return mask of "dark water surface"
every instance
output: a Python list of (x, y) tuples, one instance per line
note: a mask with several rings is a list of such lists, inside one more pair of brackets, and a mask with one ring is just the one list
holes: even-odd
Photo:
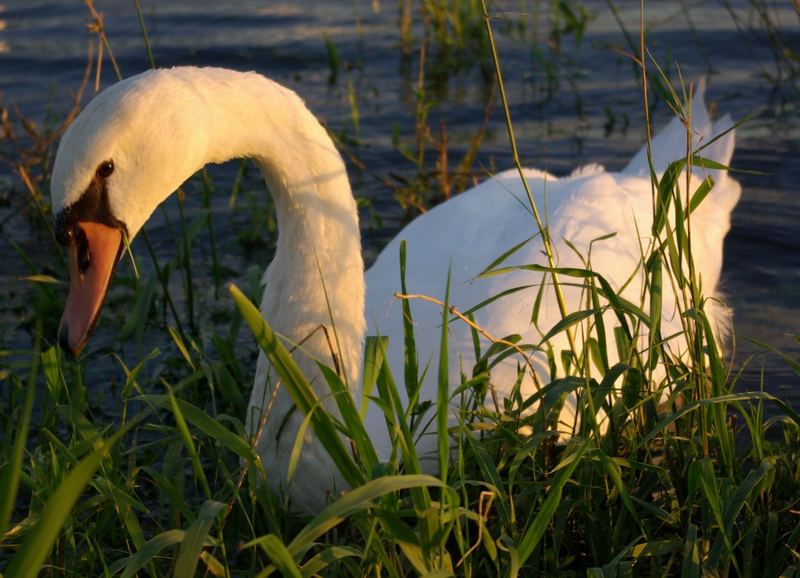
[[(735, 313), (736, 363), (761, 350), (746, 340), (763, 341), (798, 359), (800, 346), (792, 336), (800, 332), (800, 229), (798, 80), (780, 80), (787, 70), (779, 51), (769, 47), (770, 33), (796, 53), (800, 48), (799, 17), (789, 1), (770, 3), (771, 31), (745, 0), (730, 2), (647, 2), (648, 44), (659, 62), (668, 64), (674, 79), (676, 60), (685, 78), (709, 77), (708, 99), (715, 111), (750, 120), (738, 129), (734, 167), (766, 174), (740, 173), (743, 192), (726, 245), (723, 286)], [(329, 127), (358, 141), (350, 147), (369, 171), (350, 170), (355, 194), (373, 203), (363, 215), (366, 252), (370, 260), (401, 226), (403, 215), (383, 179), (414, 172), (392, 143), (393, 129), (410, 145), (413, 141), (419, 56), (416, 43), (407, 62), (402, 59), (396, 1), (366, 2), (141, 0), (157, 65), (195, 64), (257, 70), (296, 90)], [(643, 141), (643, 114), (640, 93), (630, 61), (622, 54), (629, 46), (606, 2), (588, 1), (583, 3), (593, 15), (579, 44), (574, 33), (564, 33), (556, 51), (546, 5), (535, 2), (504, 2), (494, 8), (509, 10), (495, 25), (518, 140), (525, 164), (562, 174), (583, 163), (599, 162), (611, 170), (621, 169)], [(0, 1), (0, 87), (4, 106), (16, 105), (25, 116), (41, 124), (63, 117), (84, 73), (88, 39), (86, 10), (81, 2)], [(1, 166), (0, 257), (3, 261), (0, 318), (4, 348), (31, 348), (30, 330), (15, 327), (27, 302), (27, 285), (17, 279), (32, 272), (9, 241), (17, 242), (35, 264), (53, 261), (51, 243), (32, 230), (20, 207), (27, 204), (25, 188), (6, 166)], [(482, 121), (488, 88), (478, 67), (444, 66), (449, 76), (436, 78), (437, 50), (430, 48), (427, 93), (437, 98), (431, 110), (431, 127), (445, 122), (452, 161), (455, 165)], [(241, 277), (253, 262), (264, 268), (269, 247), (242, 251), (241, 228), (255, 225), (249, 203), (264, 203), (255, 170), (248, 171), (255, 193), (241, 195), (238, 212), (228, 210), (228, 197), (235, 167), (213, 171), (220, 193), (213, 200), (219, 247), (230, 276)], [(113, 50), (125, 77), (147, 69), (149, 65), (132, 0), (96, 0)], [(748, 364), (742, 379), (745, 388), (758, 388), (763, 366), (767, 389), (789, 399), (795, 408), (800, 407), (800, 379), (773, 353)], [(483, 165), (502, 169), (512, 166), (500, 110), (495, 107), (479, 157)], [(167, 205), (168, 222), (161, 215), (147, 227), (160, 259), (167, 261), (176, 255), (170, 225), (177, 221), (176, 202)], [(619, 2), (619, 17), (635, 40), (638, 35), (638, 2)], [(211, 299), (213, 288), (208, 266), (197, 267), (198, 299)], [(91, 346), (101, 347), (110, 339), (119, 318), (102, 320)], [(333, 83), (325, 37), (337, 48), (340, 68)], [(663, 102), (654, 109), (654, 124), (662, 127), (669, 114)], [(197, 259), (209, 264), (208, 239), (199, 239)], [(114, 81), (108, 59), (103, 66), (102, 86)], [(144, 350), (127, 348), (133, 362), (153, 344), (147, 336)], [(353, 124), (350, 93), (358, 103), (358, 133)], [(189, 201), (187, 220), (200, 213), (199, 201)], [(147, 269), (146, 251), (138, 240), (135, 249)], [(374, 214), (384, 223), (382, 229), (371, 226)], [(181, 293), (179, 276), (173, 275), (176, 293)]]

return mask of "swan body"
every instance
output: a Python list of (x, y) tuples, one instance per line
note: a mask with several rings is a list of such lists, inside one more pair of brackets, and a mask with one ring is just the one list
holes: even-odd
[[(328, 409), (336, 410), (313, 360), (331, 361), (330, 346), (316, 327), (335, 327), (341, 366), (352, 394), (359, 400), (364, 335), (389, 336), (388, 362), (395, 377), (403, 374), (402, 307), (393, 294), (400, 289), (399, 243), (407, 241), (406, 289), (412, 293), (443, 297), (450, 271), (450, 302), (462, 312), (494, 295), (521, 286), (532, 286), (504, 297), (475, 312), (475, 322), (495, 337), (521, 334), (523, 343), (535, 343), (562, 318), (550, 288), (546, 287), (536, 327), (529, 321), (543, 273), (523, 270), (476, 280), (479, 273), (512, 246), (525, 242), (507, 261), (514, 264), (546, 263), (517, 171), (504, 172), (415, 219), (384, 249), (371, 269), (364, 274), (357, 211), (342, 160), (326, 132), (295, 93), (259, 75), (212, 68), (181, 67), (147, 72), (120, 82), (98, 95), (71, 125), (60, 143), (53, 170), (52, 197), (58, 239), (70, 249), (71, 281), (59, 338), (63, 348), (75, 354), (82, 348), (98, 316), (109, 281), (125, 238), (133, 238), (159, 203), (204, 165), (244, 156), (259, 164), (275, 203), (280, 231), (275, 255), (264, 275), (265, 289), (260, 312), (292, 344), (308, 338), (294, 356)], [(652, 224), (651, 189), (646, 153), (641, 150), (621, 173), (608, 173), (594, 164), (561, 178), (536, 170), (524, 171), (539, 207), (545, 207), (558, 267), (585, 267), (566, 239), (584, 256), (591, 250), (592, 267), (619, 289), (636, 270)], [(263, 353), (259, 358), (246, 421), (273, 488), (285, 486), (288, 460), (303, 419), (284, 390), (273, 394), (275, 378)], [(709, 171), (717, 184), (693, 215), (693, 255), (706, 295), (714, 296), (722, 265), (723, 242), (741, 188), (725, 172), (694, 170), (692, 190)], [(323, 448), (306, 432), (297, 475), (286, 486), (294, 507), (310, 512), (320, 511), (345, 484)], [(435, 381), (442, 307), (420, 301), (411, 302), (421, 369), (429, 365), (420, 400), (436, 400)], [(659, 173), (686, 151), (686, 128), (676, 119), (653, 140), (654, 167)], [(469, 375), (475, 362), (472, 333), (465, 323), (453, 322), (450, 329), (450, 376)], [(730, 119), (710, 122), (699, 87), (691, 116), (695, 144), (731, 129)], [(370, 402), (364, 422), (381, 459), (388, 459), (392, 446), (380, 408)], [(520, 358), (508, 358), (491, 370), (491, 382), (501, 400), (516, 380)], [(704, 156), (727, 165), (734, 149), (732, 130), (703, 151)], [(664, 334), (682, 330), (672, 288), (664, 287)], [(557, 428), (561, 437), (569, 437), (575, 425), (575, 399), (566, 400)], [(633, 303), (641, 302), (642, 276), (634, 275), (621, 294)], [(542, 383), (549, 381), (550, 368), (540, 352), (529, 359)], [(582, 309), (579, 288), (564, 287), (569, 311)], [(724, 328), (724, 312), (710, 307), (711, 326)], [(522, 382), (523, 397), (536, 391), (530, 369)], [(419, 455), (433, 450), (434, 436), (419, 438)], [(568, 348), (563, 333), (550, 342), (557, 353)], [(686, 340), (679, 336), (673, 347), (684, 351)]]

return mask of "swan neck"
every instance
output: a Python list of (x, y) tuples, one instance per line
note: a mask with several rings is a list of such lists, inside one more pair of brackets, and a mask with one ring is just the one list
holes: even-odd
[[(224, 137), (214, 141), (209, 155), (213, 163), (236, 157), (253, 157), (263, 173), (276, 208), (278, 231), (276, 253), (264, 276), (265, 288), (260, 311), (277, 331), (295, 343), (303, 342), (303, 352), (294, 356), (307, 376), (318, 373), (312, 357), (330, 365), (334, 354), (340, 360), (347, 382), (352, 385), (358, 382), (364, 330), (364, 302), (365, 292), (358, 215), (342, 158), (325, 130), (295, 93), (259, 75), (243, 75), (243, 84), (232, 87), (229, 99), (214, 100), (223, 104), (213, 108), (208, 118), (214, 132)], [(327, 328), (334, 351), (319, 327)]]

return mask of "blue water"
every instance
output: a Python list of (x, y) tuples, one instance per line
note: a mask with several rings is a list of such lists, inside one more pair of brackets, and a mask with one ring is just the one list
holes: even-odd
[[(746, 171), (737, 175), (744, 189), (725, 248), (723, 287), (735, 317), (734, 367), (761, 350), (749, 340), (763, 341), (798, 359), (800, 346), (792, 335), (800, 334), (800, 183), (797, 57), (800, 46), (798, 15), (789, 2), (769, 6), (773, 30), (795, 57), (794, 63), (776, 58), (766, 26), (744, 1), (648, 2), (648, 46), (675, 79), (677, 61), (685, 78), (709, 77), (709, 101), (716, 111), (741, 119), (753, 115), (738, 130), (733, 166)], [(257, 70), (296, 90), (329, 127), (359, 142), (352, 149), (369, 171), (350, 170), (355, 194), (373, 203), (363, 216), (367, 256), (373, 256), (402, 224), (403, 214), (383, 180), (396, 181), (393, 175), (413, 175), (413, 169), (392, 144), (393, 129), (412, 144), (419, 58), (416, 47), (406, 62), (401, 57), (396, 2), (288, 2), (141, 0), (157, 65), (197, 64)], [(554, 51), (546, 7), (538, 2), (502, 2), (495, 4), (495, 24), (517, 136), (524, 163), (562, 174), (585, 162), (600, 162), (612, 170), (621, 168), (643, 141), (643, 110), (625, 38), (605, 2), (589, 1), (583, 3), (593, 15), (579, 43), (573, 34), (563, 34), (560, 51)], [(25, 116), (45, 126), (64, 115), (83, 76), (87, 55), (89, 17), (81, 2), (0, 1), (0, 86), (3, 107), (17, 106)], [(0, 257), (3, 261), (0, 319), (5, 330), (4, 347), (31, 347), (27, 329), (10, 330), (26, 305), (26, 285), (17, 278), (31, 272), (8, 241), (15, 240), (36, 264), (53, 259), (20, 207), (27, 205), (25, 188), (5, 164), (0, 167)], [(431, 112), (431, 125), (437, 132), (440, 120), (446, 124), (452, 164), (457, 163), (483, 118), (488, 88), (478, 68), (454, 69), (445, 79), (428, 76), (426, 91), (439, 99)], [(149, 64), (132, 0), (97, 1), (111, 46), (125, 77), (147, 69)], [(800, 380), (777, 355), (757, 355), (742, 373), (742, 388), (759, 388), (763, 366), (766, 388), (800, 406)], [(225, 263), (240, 276), (251, 263), (265, 264), (269, 246), (243, 255), (233, 240), (246, 218), (229, 214), (227, 191), (213, 202)], [(512, 165), (500, 110), (495, 107), (479, 157), (481, 165), (501, 169)], [(168, 260), (175, 254), (167, 224), (157, 220), (149, 229), (160, 258)], [(638, 2), (619, 2), (621, 21), (636, 41), (638, 34)], [(341, 65), (333, 83), (325, 37), (336, 47)], [(232, 180), (233, 168), (213, 172), (222, 191)], [(115, 78), (106, 53), (100, 84), (107, 87)], [(662, 102), (654, 108), (654, 125), (662, 126), (669, 114)], [(359, 126), (355, 131), (348, 87), (357, 95)], [(200, 258), (208, 262), (207, 241), (200, 241)], [(437, 62), (435, 49), (427, 55), (431, 67)], [(8, 155), (14, 148), (4, 141), (1, 151)]]

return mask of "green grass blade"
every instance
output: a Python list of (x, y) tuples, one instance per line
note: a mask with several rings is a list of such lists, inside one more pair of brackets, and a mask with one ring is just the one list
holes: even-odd
[(203, 503), (197, 517), (186, 531), (180, 549), (173, 576), (177, 578), (190, 578), (194, 576), (197, 565), (200, 559), (200, 554), (209, 537), (208, 535), (215, 518), (226, 508), (224, 503), (209, 500)]
[[(627, 313), (634, 317), (641, 319), (645, 324), (649, 324), (649, 317), (639, 308), (623, 298), (616, 293), (609, 282), (601, 275), (591, 270), (569, 267), (552, 268), (537, 264), (526, 264), (524, 265), (512, 266), (496, 269), (488, 273), (476, 277), (476, 279), (486, 278), (519, 270), (540, 272), (550, 274), (554, 273), (579, 279), (594, 278), (600, 283), (601, 289), (600, 293), (608, 300), (623, 329), (630, 338), (631, 332), (624, 314)], [(533, 318), (536, 319), (536, 313)]]
[(533, 239), (540, 235), (537, 233), (520, 242), (503, 253), (485, 268), (478, 276), (479, 277), (487, 274), (491, 272), (502, 263)]
[(456, 575), (451, 570), (445, 569), (437, 569), (420, 575), (420, 578), (448, 578)]
[(673, 198), (673, 194), (676, 188), (678, 179), (686, 163), (685, 159), (679, 159), (668, 166), (658, 183), (655, 211), (652, 229), (652, 233), (654, 237), (658, 237), (668, 220), (669, 207)]
[(286, 475), (287, 482), (293, 479), (300, 461), (302, 449), (305, 441), (308, 428), (313, 417), (313, 411), (306, 414), (298, 427), (289, 457)]
[(375, 513), (380, 521), (380, 527), (383, 533), (391, 537), (391, 543), (399, 547), (416, 572), (423, 575), (427, 570), (426, 557), (418, 535), (412, 528), (399, 517), (388, 511), (380, 511)]
[(681, 566), (681, 578), (699, 578), (701, 569), (699, 546), (697, 538), (697, 526), (689, 523), (686, 540), (684, 545), (683, 558)]
[(663, 271), (662, 262), (659, 254), (654, 254), (648, 265), (648, 269), (650, 285), (648, 290), (650, 297), (650, 321), (649, 344), (649, 367), (651, 371), (656, 367), (659, 357), (658, 351), (655, 344), (661, 340), (661, 326), (663, 299)]
[[(286, 564), (291, 560), (291, 565), (296, 567), (295, 559), (303, 554), (312, 546), (318, 538), (331, 530), (352, 514), (375, 506), (375, 500), (387, 494), (402, 490), (425, 487), (443, 487), (442, 482), (434, 477), (426, 475), (402, 475), (400, 476), (388, 476), (372, 480), (346, 494), (328, 506), (302, 529), (287, 547), (274, 535), (263, 536), (245, 544), (243, 548), (258, 546), (267, 550), (275, 565)], [(269, 567), (261, 575), (268, 576), (274, 568)], [(283, 558), (283, 549), (290, 558)], [(275, 546), (276, 539), (281, 547)], [(272, 553), (268, 548), (276, 548)], [(281, 572), (285, 571), (282, 565)]]
[(121, 519), (130, 539), (137, 549), (142, 547), (145, 542), (144, 533), (139, 522), (137, 514), (148, 512), (148, 508), (111, 480), (106, 477), (98, 475), (92, 483), (92, 486), (113, 503), (116, 511)]
[(25, 444), (27, 439), (36, 387), (35, 379), (31, 379), (28, 385), (25, 400), (13, 445), (7, 460), (5, 468), (0, 476), (0, 537), (8, 527), (16, 500), (22, 471), (22, 462), (25, 450)]
[(592, 309), (598, 312), (595, 316), (594, 320), (595, 328), (595, 333), (599, 347), (600, 359), (600, 369), (602, 374), (606, 374), (609, 369), (609, 362), (607, 337), (606, 333), (605, 324), (599, 297), (600, 293), (597, 288), (596, 284), (593, 279), (590, 285), (591, 291), (590, 290)]
[(140, 466), (141, 471), (151, 477), (155, 485), (163, 495), (166, 495), (170, 508), (175, 510), (188, 520), (194, 520), (194, 513), (190, 508), (186, 501), (182, 492), (176, 487), (174, 483), (153, 467), (147, 466)]
[(174, 327), (168, 327), (168, 331), (173, 340), (173, 341), (184, 359), (187, 363), (192, 369), (196, 369), (194, 362), (182, 337)]
[(714, 404), (726, 404), (754, 400), (767, 400), (774, 403), (798, 426), (800, 426), (800, 415), (795, 411), (783, 400), (767, 392), (759, 391), (723, 395), (693, 402), (670, 414), (658, 423), (654, 428), (638, 441), (639, 445), (642, 446), (661, 434), (669, 425), (675, 422), (689, 413), (695, 411), (699, 408), (708, 406)]
[[(727, 171), (731, 171), (731, 167), (709, 158), (700, 156), (695, 154), (691, 157), (693, 166), (703, 167), (705, 169), (709, 169)], [(704, 145), (701, 149), (711, 144), (723, 135), (719, 135)], [(738, 172), (751, 172), (749, 171), (735, 171)], [(764, 174), (756, 172), (755, 174)]]
[[(528, 525), (518, 545), (519, 566), (524, 565), (544, 535), (551, 520), (559, 505), (564, 487), (581, 461), (583, 455), (589, 446), (591, 440), (585, 440), (575, 453), (562, 460), (558, 467), (560, 469), (549, 489), (549, 493), (540, 510), (535, 517)], [(565, 465), (566, 460), (570, 461)]]
[(362, 419), (348, 388), (334, 370), (320, 362), (316, 364), (329, 386), (333, 394), (348, 434), (353, 441), (357, 450), (359, 459), (363, 464), (365, 471), (369, 472), (379, 460), (370, 436), (366, 430)]
[(182, 411), (172, 391), (171, 387), (167, 385), (168, 397), (172, 411), (185, 446), (190, 458), (196, 476), (200, 481), (207, 499), (211, 499), (211, 490), (201, 464), (197, 450)]
[(436, 415), (439, 468), (439, 474), (442, 481), (446, 486), (449, 461), (449, 452), (450, 448), (448, 428), (449, 404), (449, 344), (448, 333), (449, 303), (451, 279), (451, 273), (448, 268), (445, 296), (442, 312), (442, 318), (439, 359)]
[[(257, 342), (282, 380), (283, 386), (290, 395), (297, 407), (306, 415), (316, 407), (318, 402), (317, 395), (291, 356), (278, 339), (276, 335), (255, 306), (235, 285), (231, 284), (229, 290), (237, 307), (250, 328)], [(337, 431), (333, 421), (327, 412), (321, 410), (313, 412), (312, 424), (317, 437), (347, 482), (353, 487), (363, 484), (364, 476), (345, 447)]]
[[(381, 364), (377, 385), (380, 398), (386, 408), (385, 415), (387, 422), (387, 427), (396, 440), (403, 459), (404, 468), (407, 473), (417, 474), (423, 472), (417, 454), (413, 436), (406, 420), (399, 393), (387, 363)], [(384, 349), (382, 356), (386, 357), (386, 350), (387, 340), (381, 339), (379, 343)]]
[(496, 493), (495, 507), (497, 508), (499, 518), (504, 526), (509, 527), (513, 526), (514, 521), (512, 513), (509, 507), (512, 501), (505, 491), (505, 485), (494, 461), (487, 451), (485, 446), (475, 439), (471, 433), (467, 433), (464, 437), (471, 449), (477, 461), (481, 471), (483, 480), (481, 483), (490, 486), (491, 490)]
[(93, 451), (72, 468), (48, 501), (41, 515), (30, 532), (26, 537), (19, 550), (5, 571), (6, 576), (12, 576), (16, 578), (33, 578), (37, 576), (61, 529), (70, 514), (75, 503), (80, 496), (105, 455), (109, 450), (122, 436), (125, 430), (120, 430), (108, 439), (99, 443)]
[[(289, 551), (282, 541), (272, 533), (258, 540), (259, 544), (269, 556), (273, 563), (285, 578), (302, 578), (302, 574)], [(272, 567), (266, 569), (258, 576), (270, 576)]]
[(615, 460), (611, 459), (603, 452), (599, 451), (601, 463), (606, 474), (616, 488), (620, 498), (633, 519), (641, 530), (643, 535), (647, 535), (643, 524), (624, 482), (620, 466)]
[(381, 368), (384, 362), (384, 353), (388, 343), (381, 344), (381, 341), (388, 342), (388, 338), (373, 336), (368, 336), (365, 341), (364, 361), (362, 372), (362, 384), (359, 414), (362, 419), (366, 416), (369, 402), (369, 398), (372, 394), (380, 374)]
[(163, 550), (168, 547), (182, 542), (185, 535), (185, 531), (181, 529), (171, 529), (159, 534), (145, 543), (141, 549), (131, 556), (118, 560), (109, 567), (109, 573), (113, 575), (125, 568), (120, 578), (131, 578), (141, 569), (146, 565), (152, 562), (155, 557)]
[[(723, 519), (726, 528), (732, 528), (746, 502), (761, 490), (760, 484), (773, 470), (775, 466), (773, 460), (764, 460), (758, 467), (750, 472), (733, 494), (727, 497), (724, 504)], [(709, 567), (718, 567), (721, 557), (725, 554), (723, 550), (725, 546), (722, 536), (718, 536), (713, 545), (709, 557)], [(727, 556), (731, 556), (734, 552), (728, 551)]]
[[(395, 451), (399, 450), (402, 457), (403, 467), (406, 474), (422, 474), (422, 466), (416, 448), (414, 437), (407, 421), (408, 413), (411, 409), (412, 400), (409, 400), (409, 408), (405, 411), (402, 405), (399, 392), (387, 363), (383, 363), (380, 368), (380, 372), (377, 385), (381, 401), (383, 405), (388, 430), (395, 441)], [(411, 498), (415, 509), (419, 512), (427, 512), (431, 506), (431, 499), (427, 487), (411, 488)], [(387, 339), (382, 339), (378, 341), (383, 350), (383, 356), (386, 357), (386, 351)], [(429, 522), (430, 518), (425, 519)]]
[(505, 290), (490, 297), (471, 307), (467, 310), (463, 312), (463, 315), (470, 316), (474, 313), (484, 308), (490, 304), (505, 297), (534, 287), (536, 285), (524, 285)]
[(796, 552), (800, 544), (800, 524), (796, 524), (790, 534), (783, 539), (785, 547), (779, 548), (774, 556), (771, 557), (764, 572), (764, 576), (791, 576), (788, 572), (788, 566), (792, 561), (796, 561)]
[(690, 492), (689, 496), (693, 497), (694, 491), (690, 490), (698, 487), (705, 498), (710, 510), (717, 524), (719, 533), (723, 538), (726, 545), (730, 546), (730, 542), (728, 534), (729, 529), (724, 524), (724, 520), (722, 512), (722, 498), (720, 494), (720, 490), (718, 486), (713, 464), (709, 458), (699, 460), (689, 465), (689, 484)]
[[(410, 300), (406, 299), (401, 300), (403, 316), (404, 356), (404, 368), (405, 386), (409, 399), (414, 398), (419, 387), (419, 371), (413, 320), (411, 312)], [(402, 240), (400, 246), (400, 276), (401, 290), (403, 294), (407, 294), (406, 280), (406, 241)]]
[(356, 512), (373, 506), (376, 499), (386, 494), (402, 490), (421, 487), (444, 487), (442, 481), (432, 476), (422, 474), (414, 475), (387, 476), (373, 480), (351, 491), (332, 503), (299, 532), (288, 548), (294, 553), (303, 551), (309, 547), (313, 541), (336, 526), (349, 516)]
[(689, 213), (693, 212), (701, 203), (706, 197), (712, 189), (715, 181), (709, 175), (700, 184), (690, 199), (689, 208)]
[(744, 338), (749, 342), (754, 344), (777, 355), (783, 359), (783, 360), (797, 376), (800, 376), (800, 361), (794, 359), (788, 355), (771, 345), (753, 338)]
[(575, 325), (583, 320), (594, 316), (600, 312), (593, 309), (576, 311), (567, 315), (552, 327), (544, 337), (539, 342), (538, 346), (541, 346), (546, 343), (556, 335)]
[[(260, 459), (251, 446), (246, 440), (229, 429), (199, 408), (182, 399), (173, 398), (175, 403), (184, 419), (233, 452), (252, 463), (260, 463)], [(168, 409), (172, 409), (172, 401), (168, 395), (147, 394), (139, 397), (142, 401)]]
[(347, 546), (334, 546), (325, 549), (317, 554), (301, 566), (300, 570), (303, 578), (310, 578), (319, 574), (324, 570), (332, 563), (349, 557), (362, 558), (363, 554), (357, 549)]

